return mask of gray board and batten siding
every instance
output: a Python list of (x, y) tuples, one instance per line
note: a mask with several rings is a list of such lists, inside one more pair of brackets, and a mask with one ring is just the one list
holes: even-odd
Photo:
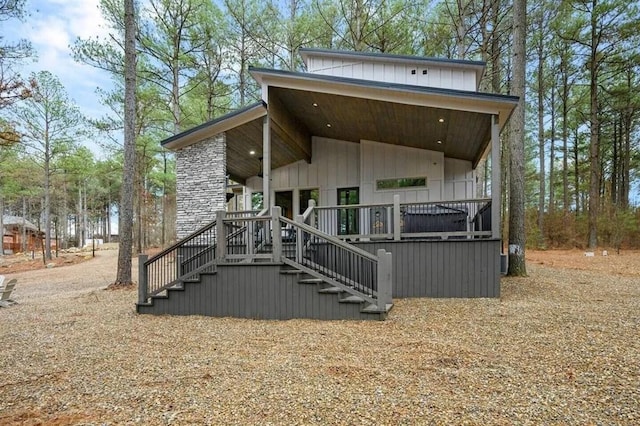
[(185, 282), (183, 288), (168, 290), (168, 297), (154, 297), (152, 304), (138, 304), (138, 313), (162, 315), (200, 315), (218, 317), (230, 317), (260, 319), (275, 319), (282, 320), (298, 318), (328, 320), (342, 320), (346, 319), (365, 320), (382, 320), (386, 318), (386, 313), (371, 313), (361, 312), (362, 303), (339, 303), (340, 294), (319, 294), (317, 284), (299, 284), (299, 274), (282, 273), (283, 269), (281, 264), (222, 264), (217, 266), (215, 273), (203, 273), (198, 282)]
[[(397, 298), (422, 297), (439, 298), (495, 298), (500, 296), (500, 240), (490, 239), (436, 239), (432, 240), (410, 240), (394, 241), (384, 240), (364, 242), (360, 241), (350, 243), (373, 254), (381, 248), (392, 253), (393, 283), (392, 297)], [(322, 256), (323, 250), (317, 250), (318, 255)], [(318, 259), (319, 264), (329, 260)]]

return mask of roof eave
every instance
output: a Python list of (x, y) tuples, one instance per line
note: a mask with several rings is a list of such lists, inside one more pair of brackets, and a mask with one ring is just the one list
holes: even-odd
[(516, 96), (437, 88), (386, 83), (309, 73), (305, 73), (250, 67), (249, 72), (259, 83), (280, 87), (317, 91), (329, 93), (358, 96), (370, 96), (377, 99), (394, 101), (407, 104), (463, 110), (491, 114), (498, 114), (500, 118), (500, 128), (504, 126), (520, 99)]
[(198, 126), (192, 128), (161, 141), (161, 145), (165, 148), (172, 150), (177, 150), (224, 132), (264, 116), (267, 114), (266, 105), (262, 102), (257, 102), (239, 110), (234, 111)]

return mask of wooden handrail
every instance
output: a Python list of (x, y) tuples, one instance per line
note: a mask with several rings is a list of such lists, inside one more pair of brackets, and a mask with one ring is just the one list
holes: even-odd
[(147, 265), (171, 252), (184, 245), (188, 241), (207, 231), (216, 226), (216, 220), (208, 224), (186, 237), (180, 240), (175, 243), (149, 259), (143, 265)]
[(294, 227), (297, 227), (311, 234), (324, 239), (331, 243), (355, 254), (376, 262), (378, 261), (378, 257), (364, 250), (347, 243), (339, 239), (324, 233), (309, 225), (293, 221), (285, 217), (281, 216), (279, 220)]

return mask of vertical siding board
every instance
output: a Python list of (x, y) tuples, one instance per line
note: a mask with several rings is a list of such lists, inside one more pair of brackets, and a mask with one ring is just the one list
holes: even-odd
[(248, 267), (246, 268), (242, 268), (247, 270), (248, 279), (244, 282), (235, 283), (239, 300), (238, 309), (243, 317), (254, 318), (261, 318), (265, 311), (259, 309), (261, 305), (255, 295), (257, 280), (257, 274), (261, 269), (263, 267)]
[[(405, 262), (409, 263), (411, 270), (411, 275), (407, 277), (409, 286), (408, 294), (419, 294), (420, 287), (426, 288), (432, 284), (429, 274), (431, 260), (424, 245), (417, 245), (413, 244), (414, 247), (405, 247), (403, 255)], [(417, 250), (420, 258), (411, 261), (410, 253)], [(425, 274), (421, 276), (419, 269), (420, 264), (423, 264), (428, 268)]]
[(447, 246), (438, 244), (432, 243), (429, 247), (435, 261), (432, 265), (434, 272), (435, 277), (434, 278), (437, 283), (437, 288), (435, 293), (436, 297), (444, 297), (446, 284), (445, 279), (446, 275), (444, 269), (445, 265), (443, 260), (447, 258), (445, 250)]
[(224, 279), (225, 271), (223, 267), (218, 267), (218, 273), (211, 282), (213, 286), (212, 293), (214, 298), (216, 315), (220, 316), (224, 316), (224, 300), (221, 293), (221, 284)]
[[(477, 294), (481, 294), (480, 290), (482, 286), (483, 280), (484, 282), (483, 276), (484, 274), (480, 267), (482, 251), (482, 247), (480, 251), (476, 250), (472, 251), (473, 263), (473, 268), (472, 270), (474, 282), (470, 296), (471, 297)], [(480, 245), (483, 246), (485, 245), (483, 244)]]
[(457, 253), (455, 269), (457, 274), (457, 280), (456, 297), (461, 297), (463, 293), (464, 273), (465, 268), (467, 260), (464, 256), (464, 249), (463, 245), (453, 242)]
[(447, 245), (443, 243), (442, 245), (434, 243), (433, 249), (437, 252), (437, 257), (438, 261), (436, 270), (438, 275), (438, 282), (440, 282), (440, 291), (438, 297), (448, 297), (448, 291), (450, 276), (450, 271), (448, 267), (448, 263), (452, 256), (447, 249), (449, 249)]
[(491, 293), (490, 288), (491, 284), (489, 283), (494, 275), (494, 271), (490, 260), (492, 251), (489, 244), (485, 244), (484, 250), (482, 251), (484, 266), (485, 264), (485, 276), (487, 277), (483, 286), (482, 293), (484, 297), (488, 297)]
[(308, 291), (308, 284), (300, 284), (305, 287), (304, 290), (304, 308), (305, 312), (304, 317), (309, 318), (311, 317), (312, 311), (312, 293)]
[(287, 296), (287, 307), (288, 315), (287, 319), (295, 317), (296, 303), (296, 295), (295, 293), (297, 289), (293, 284), (290, 279), (284, 280), (280, 279), (280, 286), (286, 290)]
[(234, 275), (238, 274), (238, 279), (228, 281), (224, 283), (224, 287), (225, 287), (229, 295), (229, 299), (231, 300), (230, 309), (230, 315), (234, 316), (238, 314), (238, 286), (236, 283), (245, 283), (247, 278), (244, 273), (245, 272), (244, 268), (237, 268), (231, 267), (229, 268), (234, 274)]
[(203, 314), (208, 315), (213, 315), (213, 309), (215, 306), (215, 302), (212, 290), (214, 289), (212, 283), (215, 278), (217, 278), (217, 274), (215, 275), (201, 276), (201, 280), (199, 285), (203, 286), (204, 292), (203, 290), (204, 297), (205, 295), (203, 302), (205, 305), (203, 309)]
[(494, 276), (495, 271), (490, 260), (492, 251), (490, 245), (491, 244), (486, 243), (483, 251), (482, 251), (485, 268), (485, 274), (486, 278), (484, 283), (482, 295), (486, 297), (490, 296), (492, 292), (490, 290), (492, 280)]
[(297, 275), (288, 275), (283, 277), (288, 281), (291, 288), (292, 294), (293, 305), (292, 306), (292, 317), (298, 318), (302, 316), (301, 303), (301, 285), (297, 283)]
[(447, 248), (449, 249), (450, 253), (448, 265), (447, 269), (450, 273), (449, 277), (449, 281), (448, 292), (447, 297), (452, 297), (455, 295), (457, 288), (457, 272), (455, 263), (457, 259), (457, 254), (454, 245), (447, 244)]
[(221, 304), (221, 316), (228, 316), (232, 313), (230, 311), (231, 302), (228, 297), (228, 293), (227, 293), (225, 288), (225, 284), (235, 278), (230, 276), (228, 267), (221, 267), (220, 269), (224, 271), (224, 274), (220, 278), (219, 285), (217, 290)]
[(476, 262), (475, 266), (476, 276), (477, 276), (476, 283), (474, 287), (474, 294), (480, 295), (486, 298), (487, 279), (488, 275), (486, 269), (482, 267), (484, 258), (484, 254), (487, 250), (488, 247), (486, 243), (482, 243), (480, 250), (476, 250), (475, 255)]
[(469, 264), (463, 269), (465, 272), (465, 281), (463, 284), (463, 291), (464, 297), (470, 297), (475, 293), (474, 289), (475, 289), (476, 276), (475, 269), (475, 251), (471, 251), (471, 246), (467, 244), (459, 244), (465, 249), (466, 259)]
[(437, 250), (435, 246), (430, 244), (424, 246), (424, 250), (429, 259), (428, 263), (430, 268), (429, 277), (430, 277), (429, 294), (433, 297), (438, 297), (441, 293), (443, 284), (441, 274), (442, 267), (440, 259), (441, 259), (440, 250)]

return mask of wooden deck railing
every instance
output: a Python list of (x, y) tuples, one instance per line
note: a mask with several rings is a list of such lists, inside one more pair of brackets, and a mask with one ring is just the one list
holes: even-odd
[(491, 199), (475, 199), (414, 203), (399, 203), (399, 197), (395, 195), (393, 204), (365, 204), (322, 207), (315, 207), (315, 226), (321, 231), (341, 239), (351, 240), (372, 239), (388, 239), (399, 240), (403, 238), (491, 238)]
[(139, 255), (139, 270), (138, 299), (139, 303), (144, 303), (148, 298), (203, 272), (211, 272), (215, 271), (216, 260), (221, 258), (219, 251), (223, 250), (226, 252), (229, 243), (218, 245), (218, 239), (235, 241), (244, 230), (237, 228), (237, 222), (262, 216), (268, 211), (265, 209), (261, 211), (252, 211), (230, 212), (228, 220), (222, 215), (222, 220), (216, 220), (150, 258), (143, 254)]
[(422, 203), (399, 203), (399, 197), (395, 195), (393, 204), (367, 204), (325, 207), (316, 207), (312, 200), (307, 209), (293, 221), (281, 216), (279, 207), (272, 208), (271, 216), (266, 216), (267, 210), (246, 212), (217, 212), (215, 221), (149, 259), (144, 255), (139, 256), (139, 303), (144, 303), (147, 298), (203, 272), (215, 271), (216, 263), (265, 261), (292, 264), (376, 305), (382, 310), (391, 300), (391, 254), (382, 250), (373, 255), (350, 244), (344, 240), (422, 238), (491, 238), (491, 199), (443, 201)]
[(160, 293), (166, 289), (182, 282), (197, 273), (215, 268), (214, 257), (217, 238), (216, 225), (214, 221), (185, 238), (181, 240), (149, 259), (147, 255), (141, 254), (138, 259), (139, 263), (139, 303), (144, 303), (148, 297)]

